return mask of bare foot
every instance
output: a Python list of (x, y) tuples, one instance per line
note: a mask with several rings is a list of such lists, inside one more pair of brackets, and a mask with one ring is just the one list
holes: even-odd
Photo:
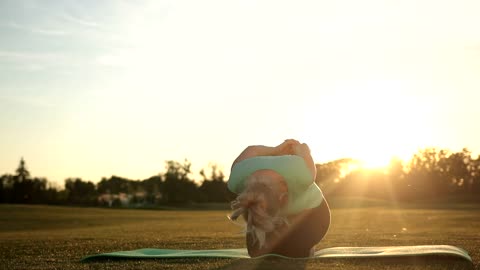
[(310, 155), (310, 150), (307, 144), (303, 143), (304, 144), (298, 144), (293, 147), (294, 154), (300, 156), (304, 157), (308, 155)]
[(294, 154), (294, 147), (301, 144), (296, 140), (292, 139), (288, 139), (281, 143), (280, 145), (276, 146), (277, 151), (279, 155), (283, 155)]

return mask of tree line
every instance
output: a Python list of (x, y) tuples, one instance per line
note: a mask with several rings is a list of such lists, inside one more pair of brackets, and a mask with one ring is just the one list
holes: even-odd
[(318, 175), (316, 181), (325, 193), (331, 196), (359, 196), (398, 201), (428, 201), (435, 200), (480, 201), (480, 156), (473, 157), (471, 152), (466, 148), (459, 152), (452, 152), (446, 149), (427, 148), (419, 150), (407, 163), (397, 159), (392, 159), (388, 167), (381, 169), (369, 170), (357, 168), (358, 162), (350, 159), (341, 159), (317, 166)]
[[(14, 174), (4, 174), (0, 179), (0, 203), (22, 203), (61, 204), (116, 207), (121, 206), (148, 206), (193, 203), (225, 203), (234, 199), (235, 195), (228, 190), (224, 173), (214, 165), (210, 167), (208, 175), (203, 169), (199, 172), (203, 179), (200, 183), (192, 178), (191, 164), (187, 159), (183, 162), (167, 161), (165, 173), (160, 173), (143, 180), (133, 180), (117, 176), (102, 179), (96, 184), (90, 181), (85, 181), (80, 178), (66, 178), (62, 191), (52, 187), (46, 178), (32, 177), (22, 158)], [(374, 170), (363, 169), (358, 161), (351, 159), (341, 159), (317, 165), (317, 175), (315, 180), (327, 197), (342, 196), (358, 196), (400, 201), (411, 201), (454, 198), (458, 200), (480, 201), (480, 156), (474, 158), (468, 148), (456, 153), (443, 149), (428, 148), (420, 150), (406, 163), (394, 158), (387, 168)]]
[(208, 173), (203, 169), (199, 172), (203, 179), (200, 185), (191, 177), (191, 163), (186, 160), (182, 163), (175, 161), (166, 161), (166, 173), (152, 176), (143, 180), (133, 180), (114, 175), (109, 178), (103, 178), (96, 184), (90, 181), (85, 181), (80, 178), (65, 178), (64, 189), (60, 190), (53, 188), (45, 178), (31, 177), (23, 157), (14, 175), (4, 174), (0, 179), (0, 203), (29, 203), (60, 204), (94, 206), (107, 206), (111, 207), (126, 206), (147, 206), (192, 203), (220, 203), (232, 200), (235, 196), (227, 189), (224, 173), (215, 165), (211, 165)]

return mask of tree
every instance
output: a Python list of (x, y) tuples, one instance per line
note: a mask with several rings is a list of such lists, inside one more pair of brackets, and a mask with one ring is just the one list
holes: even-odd
[(13, 190), (14, 176), (9, 174), (5, 174), (1, 176), (0, 181), (2, 186), (2, 190), (0, 194), (0, 203), (12, 203), (13, 201)]
[(406, 175), (406, 183), (409, 188), (408, 196), (412, 198), (435, 198), (446, 193), (445, 177), (442, 168), (442, 160), (448, 153), (445, 151), (439, 151), (434, 148), (427, 148), (417, 152), (411, 159), (408, 167), (408, 171)]
[[(156, 175), (142, 181), (141, 186), (142, 186), (142, 190), (146, 193), (144, 199), (143, 199), (145, 203), (150, 204), (155, 204), (159, 203), (163, 196), (161, 192), (162, 188), (162, 179), (161, 175)], [(138, 198), (134, 198), (138, 200), (140, 199)]]
[(4, 180), (3, 176), (1, 177), (0, 178), (0, 203), (3, 203), (4, 201), (6, 191), (5, 193), (4, 189)]
[(23, 181), (30, 178), (30, 173), (26, 168), (25, 162), (22, 156), (18, 169), (17, 167), (16, 172), (16, 176), (18, 177), (18, 181)]
[(450, 179), (453, 186), (454, 192), (465, 195), (470, 193), (473, 185), (474, 178), (475, 172), (475, 163), (471, 156), (471, 152), (465, 147), (461, 152), (454, 153), (448, 157), (449, 162), (451, 165), (451, 174)]
[(210, 166), (210, 176), (206, 176), (205, 170), (203, 168), (200, 172), (200, 174), (203, 178), (203, 182), (199, 188), (200, 195), (200, 201), (205, 202), (227, 202), (233, 200), (235, 195), (227, 189), (227, 184), (224, 180), (224, 175), (222, 171), (219, 170), (216, 164)]
[(69, 178), (65, 180), (65, 190), (67, 194), (67, 202), (71, 204), (87, 205), (91, 205), (95, 204), (97, 197), (97, 193), (94, 185), (91, 181), (85, 182), (81, 180), (83, 179), (77, 178)]
[(411, 197), (422, 198), (429, 196), (436, 198), (443, 196), (455, 194), (458, 197), (464, 197), (474, 193), (476, 183), (479, 173), (478, 161), (473, 159), (469, 150), (465, 148), (460, 152), (452, 153), (447, 150), (438, 150), (430, 148), (419, 151), (411, 160), (406, 177), (411, 190)]
[(349, 174), (358, 169), (358, 162), (349, 158), (345, 158), (336, 160), (322, 164), (316, 164), (317, 173), (315, 181), (321, 188), (325, 195), (335, 194), (340, 191), (340, 186), (343, 186), (342, 180)]
[(14, 175), (13, 188), (12, 192), (13, 194), (13, 203), (30, 203), (32, 200), (33, 188), (33, 184), (30, 178), (30, 173), (27, 169), (23, 158), (22, 156), (19, 166), (16, 170), (16, 174)]
[(480, 200), (480, 196), (477, 195), (480, 194), (480, 155), (478, 155), (476, 159), (472, 161), (472, 179), (473, 177), (471, 192), (472, 197), (476, 198), (479, 202)]
[(191, 172), (191, 163), (185, 160), (183, 164), (176, 161), (167, 161), (166, 169), (167, 170), (164, 176), (164, 180), (161, 191), (162, 193), (162, 201), (169, 203), (179, 203), (192, 202), (197, 201), (197, 197), (198, 193), (196, 184), (188, 177)]
[(387, 169), (386, 174), (387, 178), (386, 178), (389, 195), (393, 200), (399, 200), (405, 197), (405, 196), (408, 191), (408, 184), (405, 179), (406, 175), (404, 165), (401, 159), (394, 157), (396, 158), (392, 158)]
[(115, 194), (124, 193), (128, 193), (130, 188), (130, 184), (131, 180), (113, 175), (109, 179), (103, 178), (102, 179), (97, 185), (98, 193), (102, 194), (104, 193)]

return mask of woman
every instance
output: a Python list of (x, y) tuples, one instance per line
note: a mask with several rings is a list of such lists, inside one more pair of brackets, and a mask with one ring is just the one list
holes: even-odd
[(247, 224), (246, 237), (247, 248), (250, 256), (254, 257), (269, 253), (273, 253), (290, 257), (308, 257), (314, 253), (314, 247), (327, 233), (330, 223), (330, 211), (321, 191), (315, 183), (316, 168), (308, 146), (292, 139), (290, 139), (275, 147), (255, 145), (247, 147), (233, 162), (228, 183), (228, 188), (239, 196), (232, 202), (233, 213), (229, 216), (231, 220), (235, 220), (242, 215)]

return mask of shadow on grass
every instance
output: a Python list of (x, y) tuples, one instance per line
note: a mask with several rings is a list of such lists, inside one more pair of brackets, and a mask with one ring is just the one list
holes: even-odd
[(439, 255), (427, 255), (424, 256), (386, 257), (382, 258), (328, 258), (306, 259), (289, 259), (274, 257), (267, 257), (255, 259), (239, 259), (217, 258), (149, 258), (145, 259), (129, 258), (120, 258), (102, 257), (94, 258), (84, 261), (86, 263), (113, 263), (117, 264), (121, 262), (144, 261), (157, 262), (160, 264), (168, 264), (183, 265), (197, 265), (201, 269), (200, 264), (210, 267), (207, 269), (224, 270), (261, 270), (278, 269), (283, 270), (306, 269), (308, 264), (313, 264), (317, 267), (328, 269), (355, 269), (359, 268), (366, 269), (401, 269), (408, 268), (445, 269), (468, 270), (474, 270), (474, 264), (466, 259), (449, 256)]
[(281, 258), (274, 258), (264, 257), (266, 258), (254, 259), (238, 259), (227, 265), (222, 266), (218, 268), (215, 268), (215, 270), (249, 270), (272, 269), (305, 269), (308, 262), (308, 260), (302, 259), (296, 259), (296, 260)]
[(102, 257), (97, 257), (82, 261), (82, 263), (91, 264), (118, 264), (122, 262), (126, 263), (146, 261), (153, 262), (158, 262), (158, 264), (178, 265), (178, 269), (182, 268), (181, 265), (197, 265), (198, 269), (205, 269), (200, 266), (202, 264), (209, 269), (215, 269), (219, 270), (223, 269), (227, 270), (240, 269), (245, 270), (268, 269), (305, 269), (308, 260), (300, 259), (296, 260), (272, 257), (267, 257), (255, 259), (241, 259), (219, 258), (146, 258), (142, 259), (136, 258), (124, 258)]
[(307, 264), (314, 264), (319, 267), (327, 269), (356, 269), (360, 267), (371, 269), (393, 269), (414, 268), (441, 269), (474, 270), (474, 266), (472, 262), (461, 258), (456, 258), (444, 256), (425, 256), (419, 257), (411, 256), (413, 257), (389, 258), (321, 258), (309, 260), (293, 260), (278, 258), (267, 258), (259, 260), (253, 260), (243, 259), (237, 260), (229, 264), (215, 269), (218, 270), (257, 270), (278, 269), (282, 270), (305, 269)]

